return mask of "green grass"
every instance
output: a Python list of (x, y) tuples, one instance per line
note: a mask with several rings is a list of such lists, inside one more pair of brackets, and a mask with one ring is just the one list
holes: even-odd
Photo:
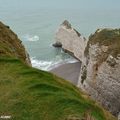
[(99, 29), (98, 29), (95, 33), (90, 36), (89, 39), (88, 44), (85, 51), (85, 55), (86, 57), (89, 53), (89, 47), (91, 43), (91, 45), (98, 44), (99, 44), (99, 46), (105, 45), (103, 46), (108, 46), (109, 48), (107, 52), (108, 52), (107, 54), (109, 55), (110, 53), (113, 57), (117, 57), (118, 55), (119, 53), (120, 55), (120, 29), (104, 29), (99, 32), (98, 33)]
[(83, 118), (84, 114), (90, 112), (88, 113), (96, 119), (94, 120), (114, 120), (114, 118), (107, 112), (100, 107), (93, 101), (72, 84), (50, 73), (39, 70), (29, 67), (20, 61), (16, 59), (5, 57), (1, 57), (0, 55), (0, 115), (9, 115), (13, 116), (11, 120), (64, 120), (70, 116), (78, 116), (79, 118)]

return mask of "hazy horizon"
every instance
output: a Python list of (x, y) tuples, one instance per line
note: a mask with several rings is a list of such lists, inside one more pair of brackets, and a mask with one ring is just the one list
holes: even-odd
[[(81, 25), (81, 21), (83, 21), (83, 19), (88, 19), (84, 22), (88, 21), (87, 22), (86, 24), (93, 21), (93, 25), (95, 20), (95, 22), (95, 23), (98, 22), (98, 26), (96, 27), (120, 27), (119, 21), (120, 17), (119, 13), (120, 11), (120, 0), (91, 0), (93, 1), (87, 0), (50, 0), (52, 1), (44, 0), (33, 0), (35, 1), (29, 0), (11, 0), (13, 1), (7, 0), (0, 0), (0, 20), (6, 23), (11, 25), (11, 21), (14, 19), (16, 19), (16, 16), (20, 16), (18, 15), (24, 16), (32, 14), (34, 11), (34, 14), (38, 14), (44, 12), (41, 10), (44, 10), (47, 16), (48, 13), (52, 15), (54, 13), (59, 14), (60, 17), (62, 15), (60, 14), (65, 14), (66, 11), (68, 11), (67, 13), (61, 22), (65, 19), (67, 19), (74, 24), (76, 28), (76, 24), (82, 27)], [(77, 17), (75, 16), (78, 16), (78, 20), (80, 18), (79, 23), (75, 22)], [(50, 16), (57, 20), (58, 19), (60, 20), (61, 18), (55, 18), (55, 16)], [(103, 19), (107, 20), (107, 23), (103, 21), (105, 20)], [(7, 19), (9, 15), (9, 22)], [(95, 19), (99, 19), (101, 21), (98, 21)], [(72, 11), (74, 13), (69, 13)], [(91, 31), (92, 32), (95, 30)], [(77, 29), (79, 29), (78, 27)]]
[(13, 1), (7, 0), (0, 0), (0, 21), (1, 21), (10, 26), (13, 31), (18, 34), (18, 35), (23, 42), (25, 46), (30, 54), (31, 59), (32, 58), (34, 57), (33, 61), (36, 66), (40, 66), (41, 69), (46, 67), (46, 68), (50, 66), (50, 65), (59, 61), (63, 61), (69, 58), (69, 56), (51, 46), (53, 42), (54, 44), (55, 38), (54, 40), (55, 33), (61, 23), (66, 19), (71, 23), (73, 27), (79, 31), (83, 36), (87, 37), (92, 33), (94, 33), (96, 29), (101, 28), (120, 28), (120, 13), (119, 15), (120, 9), (120, 0), (91, 0), (93, 1), (87, 0), (33, 0), (11, 0)]
[(33, 7), (44, 8), (51, 8), (66, 9), (78, 9), (85, 10), (90, 9), (90, 10), (94, 9), (101, 10), (120, 10), (120, 1), (118, 0), (92, 0), (93, 1), (87, 0), (60, 0), (34, 0), (35, 1), (29, 0), (11, 0), (13, 1), (7, 0), (0, 0), (0, 7), (4, 9), (9, 7), (10, 9), (10, 6), (13, 10), (13, 8), (17, 8), (18, 9), (22, 7), (23, 8), (30, 8), (32, 9)]

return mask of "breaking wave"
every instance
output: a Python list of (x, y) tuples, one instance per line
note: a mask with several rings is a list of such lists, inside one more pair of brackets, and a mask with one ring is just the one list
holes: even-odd
[(39, 69), (43, 70), (48, 71), (63, 64), (68, 63), (73, 63), (77, 62), (77, 60), (72, 58), (68, 58), (64, 60), (60, 59), (59, 60), (55, 59), (51, 61), (47, 61), (41, 60), (36, 59), (36, 57), (32, 57), (31, 60), (32, 66)]

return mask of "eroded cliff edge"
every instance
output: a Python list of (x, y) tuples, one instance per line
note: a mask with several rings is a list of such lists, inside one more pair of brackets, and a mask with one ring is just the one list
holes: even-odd
[(5, 25), (1, 22), (0, 23), (0, 56), (3, 57), (1, 56), (6, 56), (13, 57), (19, 59), (30, 66), (31, 66), (31, 64), (30, 60), (29, 55), (25, 49), (25, 48), (22, 43), (22, 42), (15, 33), (11, 30), (9, 26)]
[[(98, 101), (104, 106), (111, 112), (115, 115), (117, 116), (120, 111), (120, 29), (98, 29), (94, 34), (90, 36), (88, 40), (87, 40), (79, 34), (77, 34), (76, 29), (72, 28), (69, 22), (65, 21), (60, 26), (56, 34), (56, 43), (57, 43), (61, 44), (62, 48), (70, 52), (82, 62), (82, 65), (79, 79), (78, 83), (78, 87), (82, 88), (84, 90), (93, 98)], [(71, 27), (67, 27), (68, 26), (69, 26)]]

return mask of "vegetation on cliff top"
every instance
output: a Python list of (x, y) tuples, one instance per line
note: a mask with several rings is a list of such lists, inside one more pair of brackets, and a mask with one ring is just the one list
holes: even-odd
[(27, 52), (25, 50), (24, 45), (23, 47), (22, 43), (14, 32), (10, 30), (10, 28), (2, 23), (1, 21), (0, 23), (0, 56), (7, 56), (19, 58), (19, 59), (28, 64), (30, 64), (30, 62)]
[[(107, 112), (93, 101), (86, 95), (80, 91), (80, 90), (70, 83), (50, 73), (39, 70), (31, 67), (25, 64), (24, 63), (20, 56), (20, 58), (15, 56), (14, 52), (16, 53), (16, 51), (15, 51), (11, 52), (12, 46), (13, 45), (15, 44), (14, 48), (20, 50), (20, 46), (16, 44), (11, 41), (11, 45), (8, 41), (11, 39), (8, 36), (6, 40), (6, 37), (8, 33), (4, 33), (4, 37), (3, 35), (1, 40), (1, 37), (0, 38), (0, 51), (4, 51), (0, 53), (0, 116), (3, 115), (8, 116), (10, 115), (12, 120), (68, 120), (72, 119), (76, 117), (79, 120), (87, 120), (89, 119), (91, 115), (91, 120), (115, 120), (115, 119), (111, 114)], [(17, 51), (17, 55), (21, 55), (21, 52), (25, 53), (24, 49), (21, 50), (24, 50), (19, 53), (19, 51)], [(1, 36), (1, 35), (4, 31), (0, 31), (0, 35)]]
[(114, 57), (117, 57), (118, 54), (120, 54), (120, 29), (101, 29), (103, 30), (98, 29), (95, 33), (90, 36), (89, 39), (85, 52), (85, 55), (87, 55), (89, 51), (89, 46), (91, 45), (98, 44), (100, 46), (105, 45), (103, 46), (108, 46), (108, 54), (110, 54)]

